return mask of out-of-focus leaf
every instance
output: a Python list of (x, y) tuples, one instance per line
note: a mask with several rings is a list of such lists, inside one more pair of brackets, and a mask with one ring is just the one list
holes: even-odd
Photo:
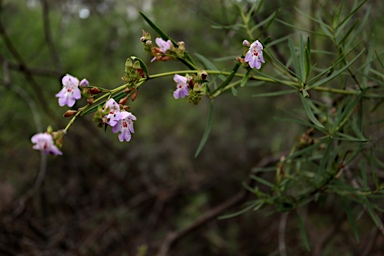
[(348, 201), (344, 198), (342, 198), (342, 204), (351, 228), (351, 229), (356, 241), (359, 242), (359, 236), (356, 222), (355, 217), (354, 217), (351, 209), (350, 208)]
[(205, 144), (209, 136), (211, 129), (212, 122), (213, 110), (213, 100), (211, 100), (209, 111), (209, 113), (208, 118), (205, 130), (201, 141), (195, 154), (195, 158), (199, 155)]
[(281, 90), (283, 91), (279, 91), (267, 93), (255, 94), (251, 96), (255, 97), (269, 97), (278, 96), (294, 93), (298, 91), (296, 90)]
[(300, 97), (306, 113), (310, 120), (317, 126), (321, 128), (324, 128), (324, 126), (319, 122), (315, 116), (309, 103), (309, 99), (304, 97), (300, 92)]
[(296, 212), (297, 214), (297, 220), (299, 225), (301, 237), (303, 243), (307, 251), (310, 251), (310, 246), (307, 233), (306, 230), (306, 228), (303, 220), (298, 212)]
[[(319, 86), (328, 82), (338, 76), (347, 69), (362, 55), (365, 50), (365, 48), (357, 54), (355, 58), (346, 65), (340, 69), (334, 72), (329, 76), (315, 83), (308, 86), (308, 89), (311, 89)], [(339, 60), (333, 65), (325, 71), (319, 75), (314, 78), (313, 78), (307, 83), (309, 84), (313, 81), (315, 81), (319, 76), (324, 74), (332, 68), (343, 60), (350, 52), (349, 52)]]

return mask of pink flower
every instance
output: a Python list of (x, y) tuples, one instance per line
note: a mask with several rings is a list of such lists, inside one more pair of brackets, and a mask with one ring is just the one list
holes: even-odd
[(36, 143), (35, 144), (33, 147), (33, 149), (40, 150), (44, 152), (45, 154), (62, 155), (62, 153), (54, 144), (53, 139), (51, 135), (47, 133), (40, 133), (33, 135), (31, 139), (32, 143)]
[(129, 112), (123, 111), (122, 113), (121, 111), (122, 118), (118, 121), (117, 121), (116, 125), (112, 128), (112, 132), (115, 133), (120, 132), (120, 134), (118, 135), (120, 142), (126, 141), (130, 141), (131, 139), (131, 133), (134, 133), (133, 120), (136, 120), (136, 118), (133, 114)]
[(172, 42), (170, 40), (164, 41), (164, 40), (160, 38), (156, 38), (155, 40), (157, 45), (158, 45), (160, 50), (164, 55), (169, 49), (170, 51), (171, 45), (172, 47)]
[(173, 79), (177, 84), (176, 86), (177, 88), (174, 92), (173, 94), (175, 99), (182, 98), (183, 98), (189, 94), (187, 82), (187, 78), (176, 74)]
[(59, 98), (58, 102), (60, 106), (69, 105), (67, 106), (71, 107), (75, 104), (76, 100), (80, 99), (81, 97), (81, 93), (79, 87), (78, 89), (79, 84), (79, 80), (77, 78), (67, 74), (62, 78), (62, 82), (63, 86), (62, 90), (58, 93), (55, 96)]
[(108, 119), (107, 124), (113, 127), (114, 126), (115, 126), (118, 121), (122, 119), (122, 115), (120, 111), (120, 107), (116, 101), (112, 98), (106, 102), (105, 109), (109, 108), (109, 113), (106, 115), (107, 121)]
[[(249, 65), (251, 68), (255, 68), (260, 69), (261, 67), (261, 63), (265, 63), (263, 56), (263, 47), (261, 43), (257, 40), (256, 41), (252, 43), (249, 47), (250, 47), (247, 53), (246, 54), (244, 61), (249, 63)], [(245, 46), (248, 42), (249, 45), (249, 42), (245, 40), (243, 43)]]

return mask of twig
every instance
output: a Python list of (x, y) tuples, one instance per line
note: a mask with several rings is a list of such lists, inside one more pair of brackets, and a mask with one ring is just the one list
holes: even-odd
[(17, 50), (8, 36), (8, 35), (2, 22), (0, 18), (0, 35), (2, 38), (6, 47), (11, 54), (16, 60), (17, 61), (19, 66), (22, 67), (22, 72), (24, 75), (26, 79), (30, 84), (32, 87), (39, 102), (48, 115), (53, 118), (54, 118), (56, 113), (52, 112), (43, 95), (41, 92), (40, 87), (34, 78), (32, 73), (23, 59)]
[(50, 26), (49, 11), (48, 1), (46, 0), (42, 0), (43, 16), (44, 33), (46, 42), (50, 51), (50, 55), (54, 66), (56, 69), (62, 73), (62, 69), (60, 60), (54, 45), (53, 43)]
[[(4, 76), (3, 79), (3, 83), (8, 89), (12, 90), (22, 98), (27, 104), (31, 110), (34, 120), (37, 131), (42, 131), (41, 119), (35, 103), (28, 94), (27, 92), (17, 85), (12, 83), (10, 79), (8, 63), (5, 61), (3, 61), (3, 72)], [(18, 208), (14, 212), (14, 218), (18, 216), (23, 212), (26, 202), (38, 191), (42, 184), (44, 180), (46, 174), (47, 158), (45, 154), (41, 151), (40, 158), (40, 168), (36, 179), (33, 185), (25, 194), (21, 196), (19, 200), (19, 204)]]
[(177, 231), (171, 232), (167, 235), (165, 240), (162, 244), (158, 253), (157, 256), (164, 256), (168, 255), (168, 252), (173, 244), (189, 233), (197, 229), (218, 216), (223, 212), (228, 209), (238, 204), (243, 201), (246, 197), (247, 193), (244, 189), (237, 193), (237, 194), (216, 207), (212, 209), (199, 218), (194, 222), (190, 225), (183, 229)]
[[(201, 227), (206, 224), (210, 221), (214, 219), (225, 211), (243, 202), (247, 197), (251, 193), (243, 188), (239, 192), (219, 205), (204, 214), (188, 226), (184, 228), (177, 231), (169, 232), (165, 239), (161, 245), (157, 256), (166, 256), (173, 245), (179, 240), (191, 232)], [(272, 157), (266, 157), (261, 160), (257, 165), (257, 167), (265, 167), (269, 165), (278, 161), (279, 157), (274, 156)], [(248, 182), (248, 186), (252, 186), (254, 182), (251, 178)]]
[(281, 213), (279, 225), (279, 235), (278, 239), (279, 243), (279, 250), (280, 256), (287, 256), (286, 248), (285, 235), (287, 220), (289, 212), (285, 212), (283, 213)]

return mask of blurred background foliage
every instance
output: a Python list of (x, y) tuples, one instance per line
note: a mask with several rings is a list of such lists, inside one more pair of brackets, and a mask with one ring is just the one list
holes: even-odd
[[(54, 130), (64, 128), (67, 122), (62, 116), (66, 109), (59, 107), (54, 96), (61, 88), (61, 78), (66, 72), (82, 79), (86, 77), (92, 85), (110, 88), (122, 84), (125, 58), (134, 54), (147, 62), (150, 74), (180, 69), (180, 64), (175, 62), (149, 62), (151, 58), (144, 53), (140, 40), (141, 29), (154, 33), (138, 14), (141, 10), (177, 41), (183, 41), (193, 57), (195, 52), (213, 60), (219, 69), (231, 69), (235, 58), (243, 51), (241, 43), (247, 36), (229, 29), (217, 29), (211, 26), (232, 25), (240, 20), (231, 1), (119, 0), (2, 0), (0, 14), (2, 40), (0, 46), (0, 56), (2, 61), (0, 95), (3, 120), (0, 124), (0, 196), (0, 252), (4, 255), (155, 255), (164, 251), (168, 241), (172, 241), (168, 255), (280, 255), (278, 234), (286, 232), (287, 255), (382, 255), (383, 238), (368, 216), (362, 214), (356, 224), (360, 234), (358, 242), (353, 235), (346, 215), (340, 211), (334, 197), (330, 196), (300, 209), (312, 252), (306, 250), (296, 216), (285, 214), (269, 214), (264, 210), (244, 214), (235, 218), (220, 220), (214, 218), (180, 236), (176, 242), (170, 239), (175, 234), (170, 232), (188, 227), (216, 207), (239, 193), (253, 168), (273, 162), (286, 152), (305, 129), (296, 124), (279, 121), (275, 117), (284, 116), (286, 110), (293, 110), (300, 105), (299, 98), (288, 95), (275, 98), (255, 98), (250, 95), (274, 91), (284, 88), (280, 85), (250, 85), (239, 90), (236, 97), (229, 93), (215, 100), (212, 130), (208, 142), (198, 158), (193, 158), (203, 133), (208, 114), (209, 102), (204, 100), (197, 106), (173, 98), (174, 83), (169, 77), (150, 81), (141, 88), (136, 101), (130, 104), (131, 110), (138, 118), (132, 142), (120, 143), (115, 135), (97, 128), (88, 116), (74, 124), (65, 138), (62, 157), (42, 156), (31, 148), (30, 137), (51, 124)], [(342, 1), (279, 1), (266, 1), (253, 22), (260, 22), (279, 9), (278, 18), (288, 23), (313, 30), (315, 25), (294, 8), (315, 16), (320, 12), (319, 3), (331, 10)], [(367, 27), (362, 33), (363, 40), (374, 40), (378, 53), (383, 50), (383, 15), (381, 1), (370, 0), (355, 16), (363, 18), (367, 6), (371, 6), (372, 12)], [(296, 31), (277, 21), (260, 38), (271, 36), (272, 42)], [(335, 51), (330, 43), (321, 36), (311, 41), (316, 46)], [(328, 64), (326, 57), (316, 53), (316, 63), (320, 67)], [(237, 0), (237, 4), (247, 9), (253, 1)], [(289, 55), (288, 45), (279, 48), (281, 56)], [(346, 9), (352, 7), (354, 1), (345, 1)], [(80, 101), (75, 107), (86, 103)]]

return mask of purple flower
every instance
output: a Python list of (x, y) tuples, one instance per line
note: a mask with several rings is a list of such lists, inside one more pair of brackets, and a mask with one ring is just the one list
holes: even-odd
[(172, 42), (170, 40), (164, 41), (164, 40), (160, 38), (156, 38), (155, 40), (157, 45), (158, 45), (160, 50), (164, 55), (167, 51), (168, 49), (169, 51), (172, 45)]
[(113, 127), (114, 126), (115, 126), (118, 121), (122, 119), (122, 115), (120, 111), (120, 107), (116, 101), (112, 98), (106, 102), (105, 109), (109, 108), (109, 113), (106, 115), (107, 121), (108, 119), (107, 124)]
[(33, 149), (40, 150), (44, 152), (45, 154), (62, 155), (62, 152), (54, 145), (52, 136), (50, 134), (46, 133), (39, 133), (32, 136), (31, 141), (31, 142), (35, 144), (33, 147)]
[(187, 82), (187, 78), (176, 74), (173, 79), (177, 84), (177, 88), (174, 92), (173, 94), (175, 99), (182, 98), (183, 98), (189, 94)]
[(58, 102), (60, 106), (69, 105), (67, 106), (71, 107), (75, 104), (76, 100), (80, 99), (81, 97), (81, 93), (79, 87), (78, 89), (79, 84), (79, 80), (77, 78), (67, 74), (62, 78), (62, 82), (63, 86), (62, 90), (58, 93), (55, 96), (59, 98)]
[(112, 128), (112, 132), (115, 133), (120, 132), (120, 134), (118, 135), (120, 142), (121, 142), (125, 141), (123, 140), (130, 141), (131, 137), (131, 133), (134, 133), (133, 120), (136, 120), (136, 118), (133, 114), (129, 112), (123, 111), (122, 113), (121, 111), (122, 118), (118, 121), (117, 121), (116, 125)]
[(246, 54), (244, 61), (249, 63), (249, 65), (251, 68), (255, 68), (260, 69), (261, 65), (261, 63), (265, 63), (263, 56), (263, 47), (261, 43), (257, 40), (251, 44), (249, 49), (247, 53)]

